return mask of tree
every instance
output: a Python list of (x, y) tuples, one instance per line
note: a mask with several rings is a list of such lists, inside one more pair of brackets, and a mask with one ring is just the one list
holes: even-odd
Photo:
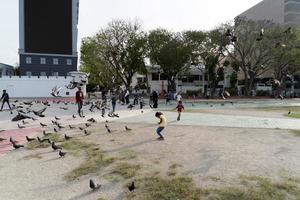
[(278, 41), (273, 49), (273, 54), (274, 60), (271, 64), (273, 70), (274, 76), (274, 78), (282, 83), (286, 77), (291, 75), (298, 71), (300, 68), (300, 40), (298, 40), (299, 34), (300, 36), (300, 31), (296, 29), (292, 31), (292, 29), (290, 28), (286, 29), (282, 27), (277, 27), (277, 29), (276, 33), (280, 36)]
[(90, 73), (89, 83), (94, 86), (100, 85), (98, 86), (109, 89), (113, 89), (114, 88), (122, 83), (120, 79), (114, 75), (113, 71), (108, 69), (109, 68), (102, 59), (102, 58), (97, 55), (98, 53), (95, 38), (91, 37), (87, 37), (82, 40), (81, 49), (81, 68), (80, 70), (84, 72)]
[(191, 50), (185, 43), (183, 35), (180, 33), (172, 33), (166, 30), (162, 29), (158, 29), (150, 32), (148, 38), (149, 57), (151, 64), (159, 65), (165, 75), (166, 75), (168, 83), (168, 91), (176, 92), (175, 78), (182, 74), (188, 70), (190, 66), (189, 64), (190, 60)]
[(243, 73), (245, 82), (245, 94), (249, 95), (254, 85), (255, 79), (266, 72), (271, 70), (271, 64), (274, 60), (272, 52), (275, 44), (278, 39), (278, 37), (274, 35), (276, 33), (276, 29), (274, 28), (274, 24), (269, 21), (262, 21), (256, 22), (242, 18), (236, 19), (235, 27), (232, 27), (232, 31), (229, 29), (223, 28), (223, 41), (230, 41), (230, 45), (223, 45), (222, 50), (223, 54), (230, 57), (233, 60), (239, 63), (239, 67)]
[[(134, 74), (142, 70), (146, 67), (144, 61), (146, 50), (146, 42), (147, 42), (145, 33), (141, 29), (141, 25), (137, 22), (126, 22), (122, 20), (115, 20), (110, 22), (106, 28), (99, 31), (96, 35), (92, 37), (93, 44), (92, 45), (95, 50), (92, 61), (93, 60), (97, 61), (99, 66), (101, 65), (104, 66), (104, 73), (98, 78), (103, 78), (104, 75), (110, 74), (114, 76), (116, 80), (120, 80), (124, 84), (126, 88), (130, 88), (132, 82), (132, 78)], [(89, 57), (86, 54), (81, 57)]]

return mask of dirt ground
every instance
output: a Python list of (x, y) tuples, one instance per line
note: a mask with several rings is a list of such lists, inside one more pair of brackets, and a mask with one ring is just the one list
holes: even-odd
[[(85, 161), (84, 156), (74, 156), (69, 154), (64, 158), (59, 158), (57, 152), (53, 152), (51, 148), (32, 150), (21, 149), (11, 152), (0, 159), (0, 199), (15, 200), (27, 199), (36, 200), (52, 199), (61, 200), (87, 200), (101, 198), (115, 200), (124, 199), (127, 193), (126, 185), (132, 180), (149, 175), (158, 174), (163, 177), (178, 176), (187, 176), (192, 177), (198, 187), (221, 187), (238, 185), (238, 180), (240, 175), (269, 177), (273, 179), (279, 179), (282, 173), (287, 173), (292, 176), (300, 177), (300, 139), (288, 130), (209, 127), (201, 126), (186, 126), (170, 125), (163, 132), (167, 140), (157, 141), (155, 132), (156, 124), (142, 124), (136, 123), (128, 124), (112, 122), (107, 124), (113, 132), (108, 135), (103, 123), (98, 123), (89, 128), (90, 136), (85, 136), (78, 130), (65, 130), (60, 133), (67, 134), (81, 140), (97, 144), (106, 157), (115, 157), (117, 161), (94, 174), (90, 174), (82, 177), (77, 181), (68, 182), (62, 178)], [(137, 171), (137, 175), (130, 179), (121, 179), (112, 172), (116, 164), (122, 162), (141, 165), (141, 169)], [(97, 182), (103, 185), (100, 191), (91, 192), (88, 187), (89, 178), (93, 178)], [(132, 131), (126, 131), (124, 127), (126, 124)], [(26, 159), (29, 155), (34, 158)], [(38, 159), (33, 155), (40, 155)]]

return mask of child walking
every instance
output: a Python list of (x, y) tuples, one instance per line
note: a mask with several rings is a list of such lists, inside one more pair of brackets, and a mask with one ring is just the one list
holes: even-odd
[(184, 109), (184, 105), (183, 107), (182, 101), (179, 101), (177, 107), (176, 107), (178, 114), (177, 121), (180, 121), (181, 115), (181, 113)]
[(167, 120), (164, 115), (160, 112), (156, 112), (155, 117), (159, 118), (160, 119), (159, 126), (156, 131), (159, 136), (160, 137), (156, 139), (160, 140), (164, 140), (164, 138), (161, 133), (163, 131), (167, 124)]

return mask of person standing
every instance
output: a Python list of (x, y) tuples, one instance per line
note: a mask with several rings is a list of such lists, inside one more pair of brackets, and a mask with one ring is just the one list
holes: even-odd
[(83, 113), (82, 109), (84, 96), (82, 90), (81, 92), (81, 87), (78, 87), (78, 91), (76, 93), (76, 102), (78, 105), (78, 113), (80, 117), (84, 117), (83, 114)]
[(181, 115), (181, 113), (184, 109), (184, 105), (183, 107), (182, 101), (179, 101), (177, 107), (176, 107), (178, 114), (177, 121), (180, 121)]
[(158, 95), (156, 91), (153, 91), (152, 96), (153, 104), (153, 108), (157, 108), (158, 106)]
[(0, 112), (1, 110), (2, 112), (5, 103), (7, 103), (9, 107), (10, 111), (11, 109), (11, 107), (9, 103), (9, 96), (7, 92), (5, 91), (7, 90), (3, 90), (3, 92), (2, 96), (0, 100), (2, 100), (2, 104)]
[(159, 118), (160, 119), (159, 126), (156, 131), (156, 132), (159, 136), (160, 137), (156, 139), (160, 140), (164, 140), (164, 138), (161, 133), (165, 128), (167, 124), (167, 120), (165, 116), (164, 117), (163, 113), (159, 112), (156, 112), (155, 117)]
[(112, 113), (116, 112), (115, 111), (116, 103), (117, 99), (116, 101), (116, 97), (115, 93), (112, 93), (111, 99), (112, 107)]
[(130, 93), (128, 89), (126, 89), (124, 97), (126, 105), (128, 105), (130, 103), (129, 98)]

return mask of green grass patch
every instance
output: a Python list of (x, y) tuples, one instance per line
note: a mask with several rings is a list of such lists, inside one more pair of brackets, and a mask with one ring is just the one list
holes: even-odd
[(300, 113), (293, 113), (289, 114), (285, 114), (285, 116), (292, 118), (300, 119)]
[(293, 130), (292, 133), (296, 136), (300, 137), (300, 130)]
[(86, 161), (83, 162), (80, 166), (76, 168), (65, 176), (65, 179), (68, 181), (72, 181), (77, 179), (81, 177), (82, 176), (92, 173), (96, 173), (97, 172), (104, 167), (108, 166), (109, 165), (114, 162), (115, 159), (113, 158), (105, 157), (103, 153), (99, 150), (92, 147), (89, 147), (86, 151), (87, 157)]
[(252, 176), (241, 176), (241, 187), (212, 188), (197, 188), (194, 184), (191, 178), (181, 177), (170, 179), (163, 179), (159, 177), (149, 177), (138, 180), (136, 184), (137, 188), (136, 192), (128, 195), (127, 200), (137, 200), (141, 199), (146, 200), (151, 200), (155, 199), (166, 200), (182, 199), (187, 200), (200, 200), (204, 199), (213, 200), (285, 200), (287, 199), (296, 200), (300, 199), (300, 191), (298, 179), (290, 178), (285, 178), (281, 181), (277, 182), (273, 182), (267, 178)]
[(94, 147), (93, 146), (93, 145), (82, 141), (77, 139), (70, 139), (72, 140), (65, 141), (59, 145), (63, 148), (63, 149), (68, 151), (72, 153), (73, 155), (78, 156), (81, 151), (86, 149)]
[[(46, 148), (50, 147), (50, 144), (47, 142), (45, 142), (41, 143), (36, 140), (29, 142), (26, 147), (27, 149), (32, 150)], [(47, 136), (41, 137), (41, 140), (45, 139), (49, 139), (48, 138), (52, 141), (57, 142), (61, 142), (62, 140), (60, 138), (60, 134), (56, 133), (55, 133), (51, 134), (52, 135), (45, 137)]]
[(126, 160), (135, 159), (137, 157), (137, 153), (134, 151), (130, 149), (126, 149), (128, 150), (125, 150), (119, 153), (120, 157), (119, 159), (122, 160)]
[(137, 172), (137, 171), (141, 169), (141, 166), (139, 165), (134, 165), (127, 163), (118, 163), (115, 167), (113, 171), (112, 170), (112, 174), (117, 174), (121, 176), (126, 179), (129, 179), (135, 177), (135, 176)]
[(145, 178), (137, 182), (136, 185), (137, 188), (136, 193), (132, 193), (128, 195), (127, 199), (130, 200), (141, 200), (139, 199), (148, 200), (200, 200), (200, 190), (196, 188), (191, 178), (175, 178), (171, 180), (164, 179), (157, 177), (148, 177), (150, 178)]
[(270, 107), (258, 107), (254, 109), (257, 109), (267, 111), (283, 111), (287, 113), (290, 111), (295, 112), (300, 112), (300, 107), (298, 106), (274, 106)]

